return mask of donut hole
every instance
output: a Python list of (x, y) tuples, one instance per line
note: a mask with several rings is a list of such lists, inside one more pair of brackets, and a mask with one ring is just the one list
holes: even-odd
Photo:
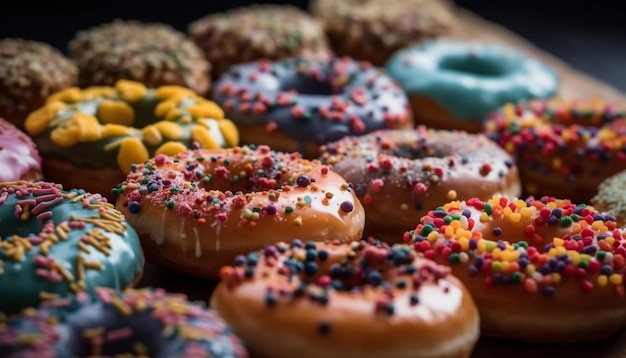
[(393, 146), (385, 153), (394, 157), (401, 158), (408, 160), (417, 160), (427, 158), (444, 158), (454, 154), (453, 149), (448, 143), (427, 143), (424, 141), (419, 141), (415, 143), (400, 143)]
[(136, 345), (139, 343), (146, 348), (150, 356), (160, 356), (166, 353), (165, 342), (162, 338), (163, 326), (154, 319), (149, 311), (139, 314), (134, 314), (132, 319), (123, 316), (123, 314), (110, 307), (94, 309), (90, 307), (89, 311), (84, 309), (71, 316), (67, 323), (67, 338), (66, 348), (73, 356), (82, 357), (93, 356), (97, 342), (102, 342), (102, 349), (97, 356), (116, 356), (136, 352)]
[(291, 91), (296, 91), (301, 95), (326, 96), (336, 94), (336, 91), (333, 90), (333, 86), (327, 81), (320, 80), (315, 77), (304, 74), (297, 73), (292, 75), (282, 78), (279, 89), (286, 92)]
[(500, 77), (506, 75), (509, 71), (509, 63), (501, 58), (482, 57), (472, 56), (451, 56), (442, 58), (439, 64), (440, 69), (450, 71), (463, 73), (474, 76), (485, 77)]

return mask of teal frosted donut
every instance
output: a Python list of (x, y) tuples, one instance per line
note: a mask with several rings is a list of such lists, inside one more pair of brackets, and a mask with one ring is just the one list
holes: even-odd
[(168, 293), (161, 289), (130, 289), (122, 292), (109, 288), (97, 288), (92, 295), (82, 293), (69, 298), (46, 301), (38, 309), (28, 309), (8, 320), (0, 320), (0, 357), (43, 358), (105, 357), (204, 358), (247, 358), (248, 354), (239, 338), (234, 335), (231, 328), (211, 310), (206, 309), (206, 305), (188, 301), (185, 295)]
[(75, 189), (67, 191), (52, 183), (16, 181), (0, 183), (0, 312), (10, 312), (38, 304), (43, 300), (64, 297), (81, 292), (90, 291), (99, 286), (118, 288), (130, 287), (141, 275), (144, 259), (137, 235), (134, 229), (128, 225), (122, 214), (98, 194), (91, 194)]
[(396, 52), (385, 65), (389, 75), (398, 81), (408, 95), (414, 112), (416, 123), (442, 129), (461, 129), (480, 133), (485, 118), (494, 110), (507, 103), (534, 98), (544, 99), (555, 95), (558, 88), (558, 77), (552, 69), (529, 55), (508, 47), (496, 44), (445, 41), (440, 40), (427, 42), (412, 46)]

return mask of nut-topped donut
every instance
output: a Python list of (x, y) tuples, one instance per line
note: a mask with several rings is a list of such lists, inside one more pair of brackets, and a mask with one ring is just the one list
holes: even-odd
[(25, 309), (22, 313), (0, 321), (0, 354), (4, 357), (53, 357), (57, 358), (90, 357), (221, 358), (247, 358), (248, 354), (241, 341), (224, 321), (201, 303), (188, 301), (185, 295), (169, 293), (161, 289), (129, 289), (122, 292), (108, 288), (97, 288), (92, 295), (81, 293), (73, 297), (48, 301), (35, 308)]
[(517, 169), (511, 157), (502, 149), (482, 135), (455, 131), (436, 130), (420, 126), (410, 130), (381, 130), (359, 137), (347, 137), (324, 146), (321, 160), (351, 183), (366, 209), (366, 222), (365, 233), (384, 240), (399, 241), (403, 233), (415, 226), (418, 220), (430, 210), (452, 199), (465, 199), (477, 196), (485, 200), (498, 193), (515, 196), (520, 194), (520, 185)]
[(77, 84), (78, 78), (78, 68), (73, 62), (57, 49), (43, 42), (26, 40), (21, 38), (2, 38), (0, 42), (0, 116), (19, 128), (23, 129), (24, 121), (29, 113), (42, 106), (45, 102), (46, 98), (54, 93)]
[(492, 114), (485, 124), (484, 133), (508, 152), (512, 154), (519, 168), (524, 194), (537, 196), (546, 195), (570, 199), (575, 202), (589, 202), (601, 181), (626, 168), (626, 109), (600, 99), (592, 100), (580, 100), (560, 98), (555, 98), (546, 101), (533, 100), (516, 104), (508, 104)]
[(114, 87), (98, 86), (79, 89), (75, 87), (58, 92), (48, 98), (46, 105), (33, 113), (25, 121), (26, 130), (37, 144), (43, 158), (43, 170), (45, 179), (63, 184), (66, 188), (77, 187), (108, 196), (110, 189), (122, 181), (133, 163), (142, 163), (157, 154), (174, 154), (184, 150), (196, 142), (203, 148), (229, 147), (238, 144), (238, 131), (232, 122), (224, 117), (222, 109), (214, 103), (185, 88), (177, 86), (163, 86), (156, 88), (148, 88), (139, 82), (119, 80)]
[(226, 113), (238, 126), (243, 144), (266, 144), (277, 150), (290, 152), (297, 151), (309, 158), (318, 157), (320, 145), (348, 135), (361, 135), (375, 130), (389, 128), (411, 128), (413, 124), (411, 112), (405, 94), (393, 80), (368, 63), (355, 61), (348, 58), (335, 58), (323, 61), (314, 61), (301, 58), (292, 58), (274, 62), (265, 60), (234, 66), (216, 82), (213, 92), (213, 99), (224, 108)]
[(221, 269), (222, 279), (211, 299), (212, 306), (238, 333), (247, 344), (252, 357), (347, 357), (351, 358), (416, 357), (469, 357), (479, 335), (479, 317), (472, 298), (461, 283), (449, 273), (449, 269), (421, 257), (408, 245), (390, 245), (372, 240), (348, 243), (337, 240), (322, 242), (307, 242), (292, 240), (271, 245), (250, 254), (238, 256), (232, 265)]
[(79, 86), (83, 88), (93, 86), (113, 86), (118, 80), (123, 79), (144, 83), (148, 87), (157, 87), (171, 85), (186, 87), (202, 96), (208, 93), (211, 81), (210, 74), (211, 65), (205, 58), (200, 48), (182, 32), (164, 23), (145, 22), (115, 19), (116, 20), (87, 29), (78, 31), (68, 44), (69, 55), (79, 68)]
[(0, 182), (4, 182), (20, 180), (35, 181), (42, 179), (41, 158), (35, 144), (30, 137), (10, 123), (0, 117)]
[(624, 274), (626, 270), (626, 233), (616, 222), (613, 216), (601, 213), (589, 205), (551, 197), (520, 199), (503, 196), (495, 196), (487, 200), (473, 199), (448, 202), (430, 211), (413, 230), (405, 233), (404, 239), (426, 257), (450, 266), (454, 275), (462, 281), (471, 293), (480, 311), (482, 328), (485, 334), (519, 340), (538, 342), (580, 342), (605, 338), (625, 326), (626, 302), (624, 286)]
[(296, 153), (274, 152), (267, 146), (249, 147), (245, 146), (228, 149), (193, 149), (169, 157), (162, 154), (134, 167), (127, 177), (113, 192), (118, 196), (116, 206), (139, 233), (148, 260), (176, 271), (200, 277), (217, 278), (220, 267), (231, 263), (233, 258), (240, 253), (259, 249), (278, 240), (288, 240), (296, 237), (315, 241), (338, 237), (356, 241), (361, 238), (365, 217), (362, 206), (346, 181), (317, 160), (304, 160)]
[(0, 311), (9, 312), (36, 305), (43, 300), (62, 297), (85, 291), (91, 292), (94, 288), (99, 286), (119, 289), (131, 286), (139, 279), (143, 268), (143, 255), (136, 232), (113, 206), (98, 194), (91, 194), (79, 189), (64, 190), (58, 185), (46, 182), (33, 182), (17, 181), (0, 183), (0, 293)]

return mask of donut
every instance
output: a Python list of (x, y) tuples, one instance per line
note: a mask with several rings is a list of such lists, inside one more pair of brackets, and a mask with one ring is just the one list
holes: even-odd
[(624, 229), (618, 226), (613, 216), (601, 213), (591, 206), (553, 197), (519, 199), (497, 195), (485, 201), (475, 198), (462, 201), (451, 201), (431, 210), (415, 227), (404, 235), (404, 240), (425, 257), (452, 268), (452, 273), (463, 282), (476, 302), (480, 315), (483, 334), (516, 340), (540, 343), (575, 343), (603, 339), (614, 333), (625, 325), (626, 301), (623, 278), (625, 270), (626, 238)]
[(323, 163), (332, 166), (333, 170), (350, 182), (366, 210), (365, 235), (391, 242), (400, 242), (404, 232), (414, 227), (421, 216), (427, 214), (429, 210), (453, 199), (466, 199), (477, 197), (485, 200), (498, 193), (515, 196), (521, 193), (518, 171), (511, 157), (494, 143), (481, 134), (469, 134), (465, 132), (440, 130), (419, 126), (412, 130), (381, 130), (359, 137), (347, 137), (326, 145), (320, 158)]
[(626, 169), (603, 180), (599, 185), (596, 193), (590, 200), (591, 205), (598, 210), (605, 213), (609, 213), (615, 217), (618, 224), (621, 227), (626, 225), (626, 202), (624, 192), (626, 189)]
[(555, 71), (531, 55), (503, 45), (493, 43), (467, 42), (448, 40), (439, 40), (420, 43), (398, 51), (384, 64), (388, 75), (397, 80), (408, 95), (417, 123), (440, 129), (458, 129), (476, 133), (481, 132), (485, 120), (491, 112), (498, 110), (503, 105), (531, 99), (546, 99), (555, 95), (559, 85), (559, 79)]
[(0, 183), (0, 290), (0, 311), (16, 311), (29, 306), (35, 306), (43, 300), (66, 297), (81, 292), (90, 292), (97, 286), (119, 288), (132, 287), (141, 277), (144, 260), (138, 237), (135, 231), (114, 206), (98, 194), (90, 194), (81, 189), (64, 190), (60, 185), (47, 182), (14, 181)]
[(0, 321), (0, 350), (4, 357), (148, 357), (163, 358), (172, 357), (195, 358), (247, 358), (248, 354), (242, 342), (218, 316), (199, 302), (189, 302), (185, 295), (169, 293), (161, 289), (129, 289), (122, 292), (109, 288), (96, 288), (92, 294), (80, 293), (72, 297), (47, 301), (38, 307), (25, 309), (21, 314)]
[(325, 242), (306, 242), (296, 239), (288, 243), (280, 242), (243, 256), (238, 256), (233, 264), (220, 269), (221, 280), (211, 297), (211, 305), (236, 331), (247, 344), (250, 354), (255, 357), (349, 357), (469, 357), (478, 338), (480, 323), (475, 303), (463, 285), (449, 273), (449, 268), (419, 257), (409, 245), (390, 245), (374, 240), (347, 243), (337, 240)]
[(368, 61), (377, 66), (382, 66), (387, 59), (396, 51), (413, 43), (441, 37), (450, 33), (452, 28), (453, 18), (451, 2), (436, 0), (346, 0), (342, 1), (326, 0), (311, 0), (309, 4), (309, 9), (312, 14), (323, 23), (324, 30), (335, 53), (339, 56), (349, 56), (356, 59)]
[(49, 95), (77, 84), (78, 78), (78, 69), (74, 63), (57, 49), (45, 43), (18, 38), (2, 38), (0, 42), (0, 116), (23, 130), (23, 123), (28, 114), (42, 106)]
[(147, 259), (157, 265), (192, 276), (211, 279), (219, 278), (219, 268), (230, 263), (240, 253), (259, 249), (282, 239), (288, 240), (296, 237), (316, 241), (340, 237), (346, 240), (357, 240), (361, 238), (365, 215), (361, 204), (346, 181), (317, 160), (304, 160), (296, 153), (275, 152), (267, 146), (250, 147), (242, 146), (228, 149), (192, 149), (169, 157), (161, 154), (142, 164), (136, 165), (123, 182), (113, 190), (117, 197), (116, 206), (139, 233)]
[(330, 60), (316, 61), (299, 58), (292, 58), (274, 62), (263, 60), (231, 67), (228, 73), (219, 78), (213, 89), (213, 99), (224, 108), (227, 116), (237, 124), (243, 144), (266, 144), (279, 151), (291, 152), (298, 151), (307, 158), (316, 158), (319, 154), (319, 146), (327, 142), (337, 140), (346, 135), (361, 135), (377, 129), (394, 128), (409, 128), (413, 126), (412, 118), (407, 98), (400, 87), (390, 78), (368, 63), (355, 61), (348, 58), (334, 58)]
[(283, 4), (252, 4), (247, 6), (241, 6), (221, 12), (206, 15), (191, 22), (187, 28), (188, 35), (202, 50), (206, 58), (212, 65), (212, 76), (216, 79), (228, 70), (230, 66), (262, 59), (276, 60), (296, 56), (302, 56), (310, 58), (329, 58), (332, 54), (321, 24), (308, 13), (294, 6)]
[(0, 118), (0, 182), (6, 182), (19, 180), (36, 181), (43, 179), (41, 164), (41, 158), (37, 149), (33, 141), (23, 132), (6, 120)]
[(617, 106), (600, 99), (584, 100), (554, 98), (549, 100), (532, 100), (504, 106), (489, 116), (484, 128), (484, 133), (513, 156), (520, 171), (523, 194), (538, 196), (548, 195), (586, 203), (594, 196), (600, 183), (608, 177), (626, 169), (626, 112), (623, 107)]
[(148, 87), (156, 87), (168, 85), (174, 85), (188, 88), (202, 96), (207, 94), (211, 85), (210, 64), (205, 58), (201, 50), (186, 34), (175, 29), (168, 24), (117, 19), (88, 29), (78, 31), (68, 44), (69, 55), (75, 62), (80, 70), (79, 83), (80, 87), (101, 86), (113, 86), (120, 78), (144, 83)]
[(173, 154), (182, 151), (196, 143), (203, 148), (229, 147), (238, 144), (238, 131), (232, 122), (224, 117), (223, 111), (214, 103), (185, 88), (177, 86), (164, 86), (149, 88), (139, 82), (120, 80), (113, 86), (94, 86), (81, 89), (74, 87), (56, 93), (48, 98), (46, 105), (29, 115), (25, 123), (25, 129), (37, 145), (43, 158), (43, 172), (47, 180), (62, 184), (68, 188), (75, 187), (102, 194), (113, 201), (110, 190), (122, 181), (134, 163), (142, 163), (158, 153)]

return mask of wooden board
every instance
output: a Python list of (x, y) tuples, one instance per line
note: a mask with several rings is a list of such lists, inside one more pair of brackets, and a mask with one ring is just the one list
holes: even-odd
[[(488, 22), (474, 14), (460, 8), (457, 13), (459, 21), (451, 37), (464, 40), (497, 42), (528, 51), (535, 55), (556, 70), (561, 80), (561, 86), (560, 95), (571, 98), (602, 98), (606, 100), (626, 103), (626, 95), (618, 91), (612, 87), (588, 75), (576, 70), (561, 60), (541, 50), (529, 42), (506, 29), (496, 24)], [(626, 357), (626, 330), (607, 341), (593, 344), (560, 346), (533, 345), (483, 337), (479, 341), (472, 356), (474, 358), (516, 358), (529, 357), (533, 358), (572, 357), (592, 357), (596, 358), (613, 357)], [(216, 282), (208, 281), (185, 276), (155, 267), (148, 263), (140, 286), (162, 287), (173, 292), (182, 292), (188, 294), (191, 299), (207, 301)]]

